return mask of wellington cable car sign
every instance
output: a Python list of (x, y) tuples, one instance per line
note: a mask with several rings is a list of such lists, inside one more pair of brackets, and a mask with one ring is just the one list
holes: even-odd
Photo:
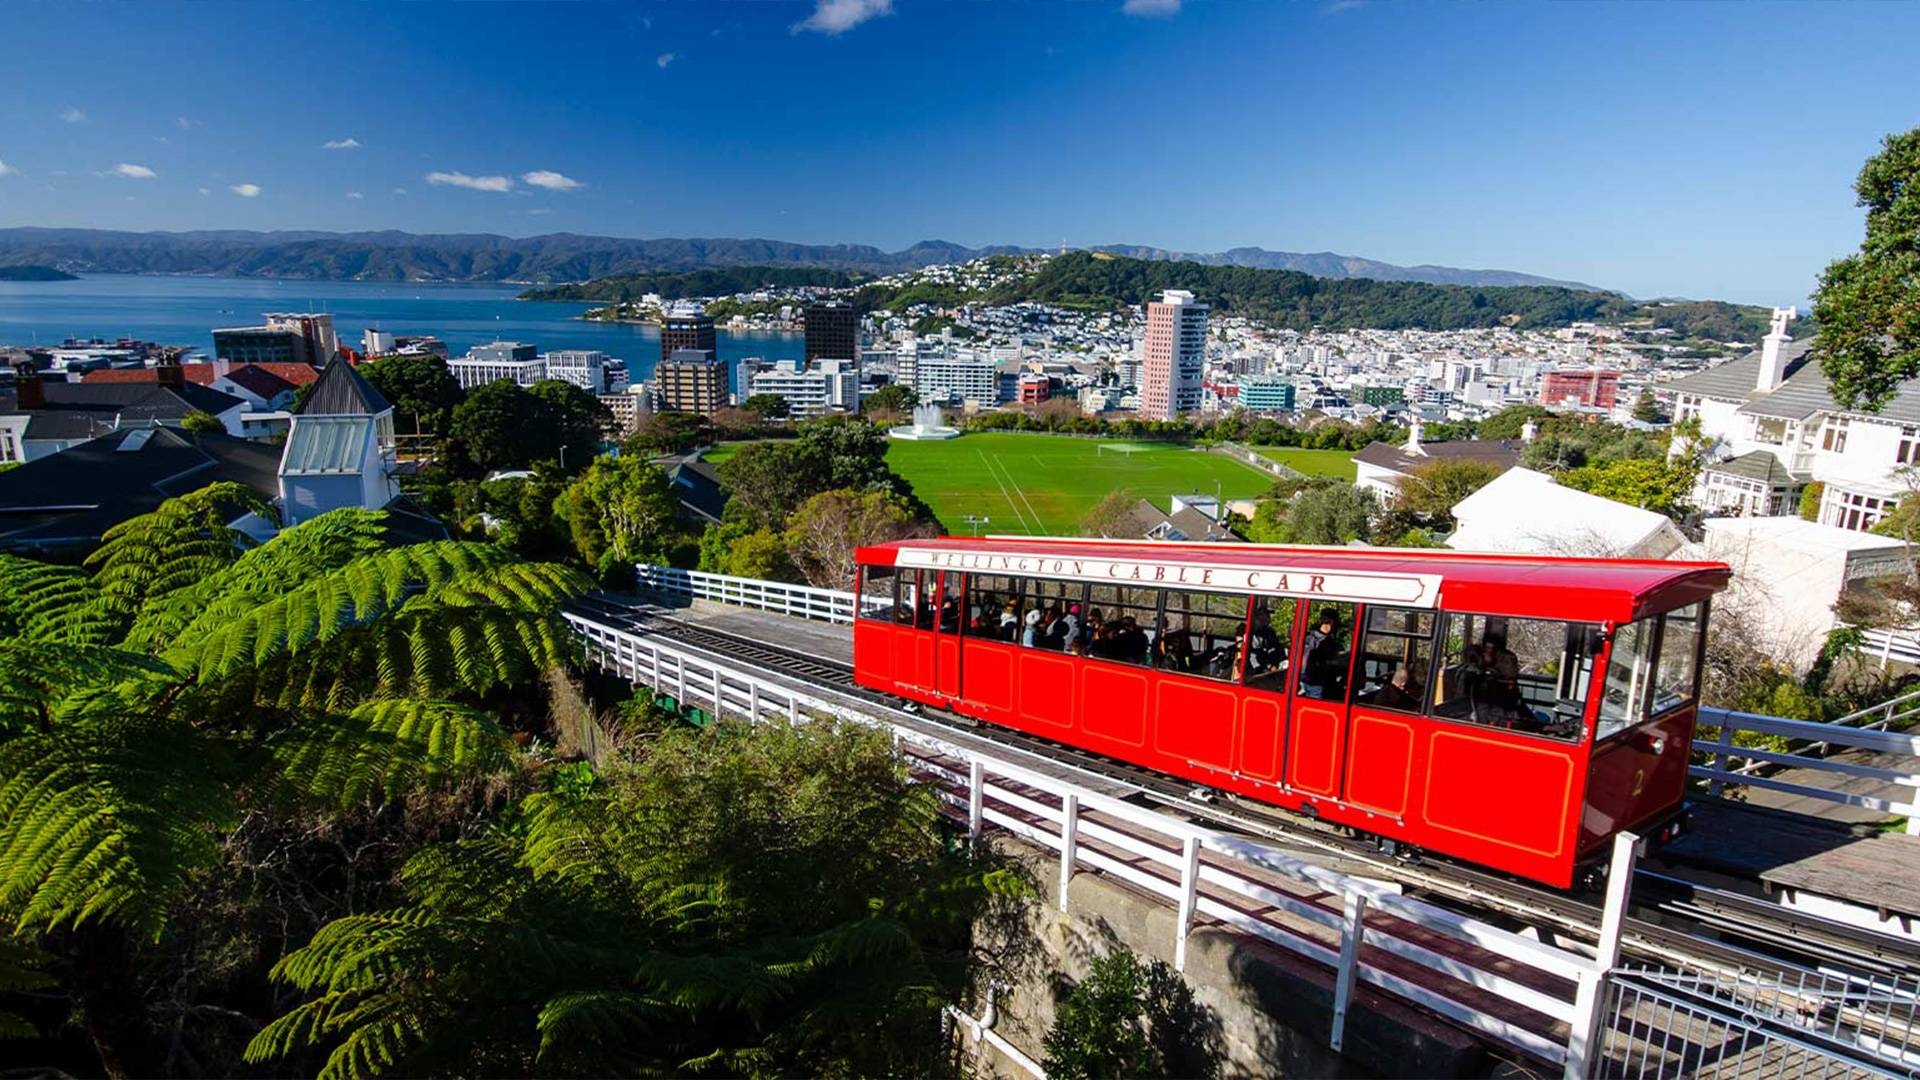
[(978, 551), (958, 551), (903, 547), (896, 552), (895, 566), (1025, 575), (1113, 584), (1265, 594), (1431, 608), (1437, 605), (1442, 575), (1338, 571), (1299, 566), (1099, 558), (1071, 555), (1039, 555)]

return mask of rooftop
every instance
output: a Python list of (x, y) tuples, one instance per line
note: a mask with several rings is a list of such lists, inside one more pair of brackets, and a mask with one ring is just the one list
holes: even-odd
[(1767, 393), (1756, 389), (1763, 350), (1754, 350), (1747, 355), (1659, 387), (1662, 392), (1696, 395), (1743, 403), (1739, 412), (1783, 419), (1803, 420), (1818, 413), (1833, 413), (1906, 424), (1920, 424), (1920, 378), (1903, 383), (1880, 413), (1843, 409), (1832, 400), (1827, 379), (1811, 351), (1812, 339), (1785, 342), (1780, 349), (1785, 363), (1782, 385)]

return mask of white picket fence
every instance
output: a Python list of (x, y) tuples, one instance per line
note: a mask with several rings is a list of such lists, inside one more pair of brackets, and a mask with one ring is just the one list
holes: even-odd
[(850, 592), (639, 563), (636, 567), (637, 582), (641, 588), (661, 593), (761, 609), (799, 618), (845, 624), (852, 624), (855, 608), (855, 595)]
[[(1083, 786), (1072, 778), (1016, 763), (1013, 751), (966, 746), (911, 725), (910, 714), (822, 689), (802, 688), (678, 643), (570, 613), (566, 617), (583, 640), (586, 660), (635, 683), (718, 714), (761, 720), (829, 715), (888, 727), (916, 776), (936, 785), (951, 816), (975, 837), (991, 826), (1058, 853), (1061, 884), (1057, 901), (1064, 909), (1073, 872), (1093, 869), (1145, 891), (1176, 909), (1175, 967), (1185, 965), (1188, 933), (1199, 919), (1212, 920), (1319, 963), (1337, 972), (1330, 1043), (1340, 1049), (1354, 987), (1366, 984), (1448, 1018), (1493, 1042), (1562, 1068), (1567, 1078), (1588, 1076), (1610, 957), (1588, 958), (1402, 895), (1396, 885), (1339, 873), (1259, 843), (1140, 807)], [(1609, 896), (1614, 940), (1625, 895)], [(1631, 836), (1622, 850), (1630, 867)]]

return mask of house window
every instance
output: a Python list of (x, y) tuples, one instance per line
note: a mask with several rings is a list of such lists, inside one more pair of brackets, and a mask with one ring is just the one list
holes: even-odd
[(1824, 428), (1822, 439), (1822, 450), (1841, 454), (1845, 451), (1848, 429), (1848, 421), (1843, 418), (1831, 421)]
[(1784, 445), (1788, 438), (1788, 422), (1779, 418), (1756, 417), (1754, 423), (1754, 438), (1756, 442), (1772, 445)]
[(1829, 517), (1829, 523), (1852, 531), (1865, 531), (1881, 520), (1893, 507), (1895, 500), (1830, 489), (1823, 505), (1823, 516)]
[(1916, 457), (1920, 455), (1920, 428), (1908, 426), (1901, 428), (1895, 463), (1902, 465), (1911, 465), (1916, 463)]

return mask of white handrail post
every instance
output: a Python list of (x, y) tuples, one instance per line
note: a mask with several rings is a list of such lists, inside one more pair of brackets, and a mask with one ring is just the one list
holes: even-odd
[(984, 807), (984, 765), (980, 759), (976, 758), (969, 763), (969, 775), (968, 837), (970, 841), (977, 841), (981, 833)]
[(712, 688), (713, 702), (713, 719), (717, 722), (720, 718), (724, 710), (724, 686), (722, 669), (716, 665), (713, 670)]
[(1579, 981), (1563, 1076), (1564, 1080), (1587, 1080), (1599, 1064), (1599, 1043), (1609, 975), (1618, 962), (1622, 936), (1641, 837), (1624, 831), (1616, 835), (1608, 875), (1606, 901), (1603, 910), (1594, 966), (1582, 974)]
[(1350, 891), (1345, 895), (1343, 931), (1333, 1009), (1332, 1026), (1329, 1043), (1331, 1050), (1340, 1051), (1343, 1045), (1345, 1025), (1356, 977), (1359, 956), (1364, 937), (1364, 925), (1368, 902), (1365, 895), (1356, 891)]
[(1062, 839), (1059, 868), (1058, 906), (1063, 912), (1068, 906), (1070, 881), (1075, 868), (1079, 811), (1079, 794), (1070, 790), (1064, 797), (1063, 804)]
[(748, 688), (748, 717), (749, 723), (759, 723), (761, 706), (760, 699), (760, 685), (757, 678), (749, 681)]
[(1190, 834), (1184, 839), (1182, 857), (1181, 890), (1176, 923), (1175, 959), (1174, 967), (1178, 971), (1184, 971), (1187, 939), (1196, 906), (1199, 877), (1199, 856), (1200, 848), (1198, 836)]

